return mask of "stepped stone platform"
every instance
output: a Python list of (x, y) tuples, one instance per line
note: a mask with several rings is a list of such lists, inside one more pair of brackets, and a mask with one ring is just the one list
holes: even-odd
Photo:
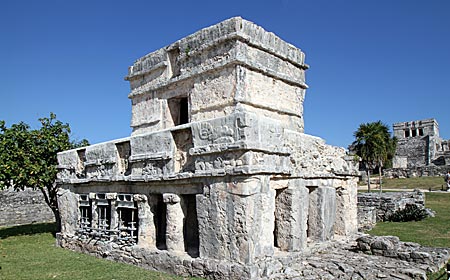
[(272, 257), (264, 259), (252, 266), (245, 266), (224, 260), (192, 259), (187, 254), (174, 256), (164, 251), (150, 253), (138, 248), (130, 248), (124, 251), (117, 244), (111, 243), (96, 242), (87, 247), (83, 240), (77, 241), (60, 239), (58, 243), (67, 248), (105, 258), (122, 262), (130, 263), (150, 269), (154, 269), (183, 276), (195, 276), (210, 279), (293, 279), (297, 280), (304, 279), (314, 280), (321, 279), (427, 279), (427, 274), (437, 272), (446, 265), (450, 258), (449, 249), (424, 247), (412, 242), (402, 242), (393, 236), (386, 236), (378, 237), (359, 233), (349, 237), (337, 238), (333, 241), (311, 244), (302, 252), (290, 253), (277, 250)]

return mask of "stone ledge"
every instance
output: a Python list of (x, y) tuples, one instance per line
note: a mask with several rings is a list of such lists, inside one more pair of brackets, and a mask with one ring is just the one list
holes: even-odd
[(438, 248), (424, 247), (416, 243), (410, 242), (401, 242), (397, 236), (379, 236), (363, 235), (356, 240), (357, 244), (356, 248), (363, 253), (371, 255), (382, 256), (414, 263), (427, 265), (429, 272), (437, 272), (442, 267), (444, 267), (450, 258), (449, 248)]
[(175, 42), (164, 48), (148, 54), (138, 60), (129, 68), (129, 72), (125, 79), (128, 80), (137, 75), (141, 75), (145, 72), (159, 66), (166, 58), (165, 53), (175, 49), (188, 53), (195, 52), (208, 48), (225, 40), (236, 39), (240, 39), (254, 46), (286, 60), (299, 67), (307, 69), (308, 67), (304, 62), (304, 56), (303, 52), (294, 46), (284, 41), (273, 33), (267, 31), (251, 22), (238, 17), (235, 17), (203, 29)]
[[(364, 235), (357, 235), (345, 240), (338, 240), (313, 245), (303, 252), (293, 253), (277, 252), (273, 258), (262, 259), (253, 265), (243, 265), (220, 260), (200, 258), (193, 258), (184, 253), (173, 253), (163, 250), (152, 249), (135, 246), (131, 248), (122, 249), (116, 244), (105, 242), (92, 242), (92, 244), (86, 244), (74, 237), (57, 234), (57, 245), (62, 247), (108, 259), (136, 265), (152, 270), (157, 270), (184, 276), (203, 277), (207, 279), (262, 279), (266, 280), (273, 279), (379, 279), (427, 279), (425, 274), (436, 272), (445, 265), (450, 258), (449, 249), (423, 247), (414, 243), (399, 242), (395, 237), (379, 237)], [(365, 254), (357, 247), (359, 243), (369, 244), (373, 247), (382, 247), (392, 240), (398, 248), (411, 248), (411, 257), (405, 260), (397, 257)]]

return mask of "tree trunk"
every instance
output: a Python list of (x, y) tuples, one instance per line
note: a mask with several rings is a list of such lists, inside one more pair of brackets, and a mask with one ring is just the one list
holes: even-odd
[(380, 195), (382, 192), (382, 168), (381, 166), (377, 167), (379, 168), (379, 181), (380, 191)]
[(370, 180), (370, 169), (365, 170), (367, 171), (367, 175), (368, 179), (367, 178), (368, 184), (368, 193), (372, 192), (371, 191)]
[(54, 235), (58, 232), (62, 231), (61, 230), (61, 222), (57, 201), (55, 185), (52, 186), (48, 188), (41, 187), (39, 188), (43, 194), (45, 202), (49, 206), (53, 213), (55, 217), (56, 227), (56, 231), (52, 234)]
[(53, 234), (55, 237), (56, 235), (56, 233), (61, 232), (61, 221), (59, 213), (59, 210), (57, 209), (53, 209), (52, 207), (52, 211), (55, 217), (56, 229), (56, 230)]

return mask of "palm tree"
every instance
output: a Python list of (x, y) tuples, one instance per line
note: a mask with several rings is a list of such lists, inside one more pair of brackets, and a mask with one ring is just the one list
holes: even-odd
[(370, 171), (378, 167), (380, 184), (380, 193), (382, 188), (381, 189), (382, 168), (386, 165), (390, 163), (394, 155), (397, 141), (396, 138), (391, 136), (388, 126), (379, 121), (376, 122), (361, 124), (358, 129), (354, 134), (355, 140), (352, 145), (355, 153), (361, 158), (361, 162), (365, 165), (368, 179), (368, 192), (370, 192)]

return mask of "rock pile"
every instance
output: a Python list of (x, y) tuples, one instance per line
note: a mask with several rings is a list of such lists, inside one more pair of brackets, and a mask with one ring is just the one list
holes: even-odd
[(276, 272), (271, 270), (271, 275), (266, 275), (264, 279), (427, 279), (427, 273), (435, 273), (446, 264), (450, 257), (448, 249), (423, 247), (415, 243), (399, 241), (398, 237), (386, 236), (381, 237), (366, 235), (361, 235), (355, 239), (339, 241), (311, 248), (310, 254), (300, 255), (295, 258), (281, 258), (266, 267), (279, 268)]

